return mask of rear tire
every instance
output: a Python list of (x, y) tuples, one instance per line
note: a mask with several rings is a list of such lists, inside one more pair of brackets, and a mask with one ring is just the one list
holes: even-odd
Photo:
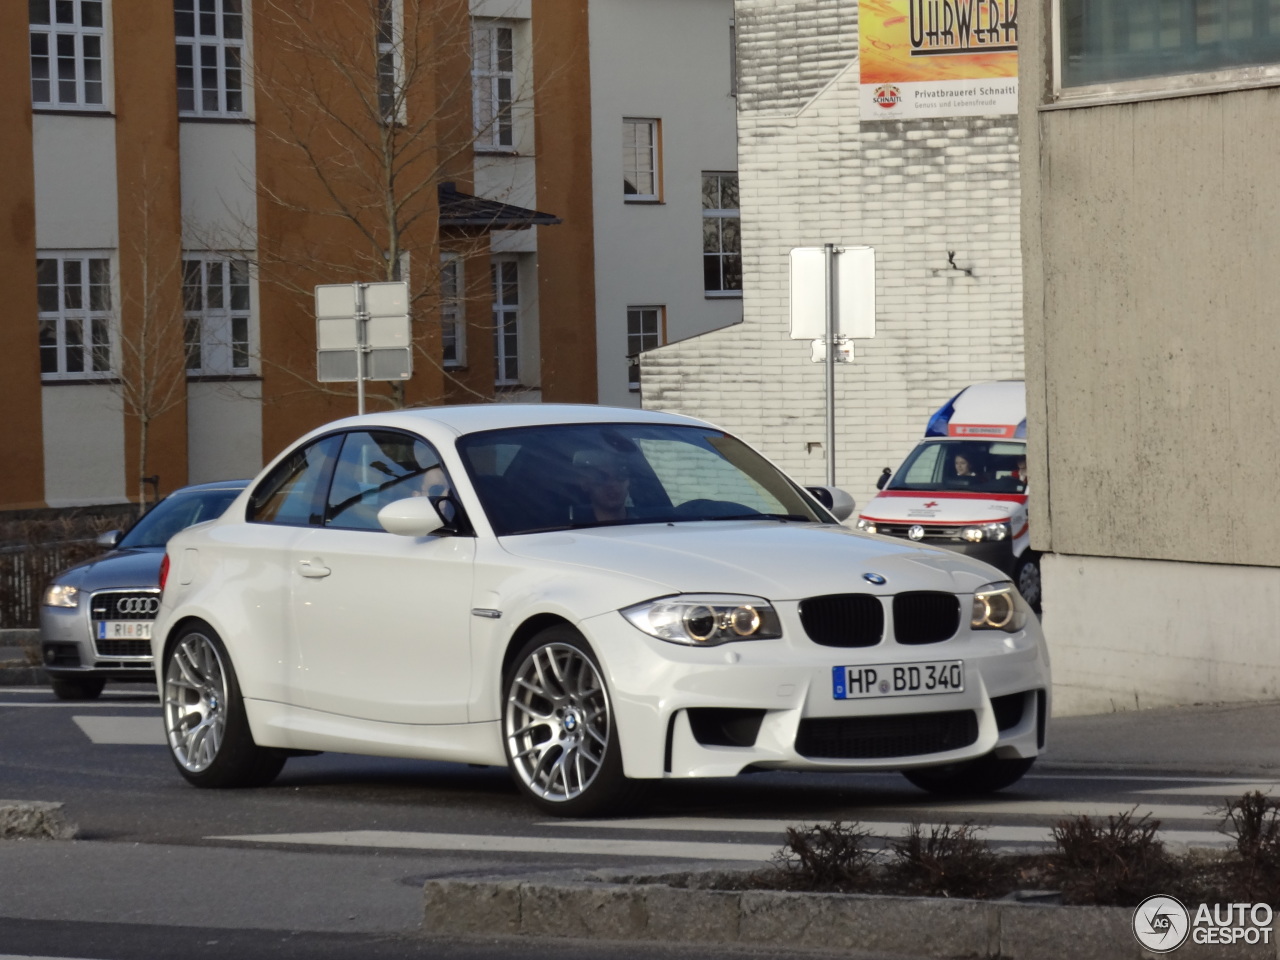
[(170, 753), (181, 775), (195, 786), (205, 788), (229, 788), (263, 786), (275, 779), (286, 761), (285, 752), (259, 747), (253, 740), (235, 672), (225, 646), (211, 626), (196, 620), (182, 629), (165, 653), (162, 691), (164, 719)]
[(84, 678), (58, 678), (49, 680), (54, 694), (58, 699), (68, 701), (97, 699), (103, 691), (106, 680), (100, 677), (88, 677)]
[(1031, 768), (1037, 758), (1023, 758), (1005, 759), (996, 757), (993, 752), (973, 760), (936, 767), (916, 768), (901, 772), (914, 785), (935, 794), (950, 796), (978, 795), (992, 793), (1011, 786), (1023, 777)]
[(624, 776), (616, 719), (598, 660), (582, 634), (565, 624), (541, 630), (521, 649), (503, 679), (502, 735), (509, 767), (519, 791), (543, 812), (559, 817), (592, 817), (615, 811), (635, 800), (639, 792), (638, 784)]

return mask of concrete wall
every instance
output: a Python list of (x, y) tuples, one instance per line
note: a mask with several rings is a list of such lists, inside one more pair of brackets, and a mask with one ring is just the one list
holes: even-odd
[(256, 248), (257, 213), (254, 129), (250, 124), (209, 123), (186, 121), (179, 124), (184, 245), (188, 249), (252, 251)]
[(195, 483), (255, 476), (262, 466), (262, 416), (261, 387), (258, 381), (232, 382), (189, 382), (188, 387), (187, 410), (189, 465), (189, 482)]
[(117, 161), (114, 119), (108, 116), (84, 117), (38, 113), (32, 117), (37, 246), (43, 250), (115, 250), (118, 243), (118, 210), (115, 190)]
[[(741, 300), (706, 298), (703, 281), (701, 172), (737, 170), (734, 99), (731, 95), (731, 0), (592, 0), (590, 7), (591, 59), (591, 115), (595, 233), (597, 350), (600, 403), (638, 405), (639, 395), (628, 390), (627, 306), (666, 306), (667, 341), (677, 341), (739, 321), (743, 312)], [(623, 202), (622, 123), (624, 116), (661, 120), (662, 204), (639, 204)]]
[(782, 6), (763, 0), (738, 0), (739, 110), (738, 117), (745, 281), (744, 324), (645, 354), (642, 367), (644, 406), (706, 417), (736, 431), (805, 482), (822, 482), (825, 476), (823, 366), (810, 362), (810, 343), (789, 340), (789, 249), (829, 242), (873, 245), (877, 250), (878, 336), (856, 344), (857, 362), (837, 369), (837, 480), (862, 504), (875, 492), (874, 483), (884, 466), (896, 466), (915, 443), (932, 411), (970, 382), (1022, 376), (1022, 342), (1016, 117), (859, 122), (856, 6), (834, 0), (807, 0)]
[(1273, 440), (1280, 416), (1280, 336), (1273, 305), (1280, 301), (1280, 202), (1273, 185), (1280, 136), (1280, 90), (1260, 89), (1068, 108), (1048, 107), (1050, 59), (1042, 4), (1020, 7), (1023, 220), (1030, 457), (1039, 482), (1031, 497), (1033, 547), (1043, 551), (1044, 624), (1054, 652), (1056, 710), (1070, 713), (1214, 700), (1280, 697), (1280, 513), (1271, 505), (1280, 452)]

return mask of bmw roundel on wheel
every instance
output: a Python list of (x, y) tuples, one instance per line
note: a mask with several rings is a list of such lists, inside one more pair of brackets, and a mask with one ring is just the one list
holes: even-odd
[(745, 443), (707, 423), (677, 415), (593, 406), (483, 405), (396, 411), (337, 421), (302, 437), (263, 471), (219, 519), (170, 539), (152, 645), (171, 754), (180, 773), (198, 787), (260, 785), (276, 777), (291, 751), (334, 751), (508, 766), (519, 791), (545, 812), (572, 817), (603, 814), (633, 800), (647, 780), (735, 775), (748, 769), (836, 771), (898, 770), (920, 787), (944, 793), (993, 791), (1017, 782), (1044, 748), (1050, 686), (1048, 655), (1038, 622), (1008, 576), (980, 560), (926, 546), (861, 534), (840, 525), (842, 492), (798, 485)]

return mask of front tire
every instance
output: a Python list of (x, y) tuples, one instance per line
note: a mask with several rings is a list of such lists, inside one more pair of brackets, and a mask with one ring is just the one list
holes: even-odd
[(98, 677), (88, 677), (84, 678), (58, 678), (49, 680), (54, 696), (61, 700), (72, 701), (97, 699), (103, 691), (105, 684), (105, 679)]
[(282, 751), (259, 747), (252, 738), (239, 685), (226, 647), (212, 628), (198, 621), (184, 627), (165, 654), (163, 694), (165, 727), (171, 755), (183, 778), (201, 788), (228, 788), (262, 786), (275, 779), (287, 759)]
[(610, 698), (598, 661), (584, 638), (575, 630), (563, 624), (539, 631), (521, 650), (504, 678), (503, 738), (508, 764), (518, 788), (538, 809), (558, 817), (589, 817), (617, 809), (633, 794), (635, 784), (624, 777), (617, 729)]
[(917, 768), (902, 771), (903, 775), (914, 785), (929, 792), (946, 796), (967, 796), (987, 794), (1007, 788), (1020, 780), (1030, 769), (1037, 758), (1022, 758), (1002, 759), (990, 753), (973, 760), (933, 767)]

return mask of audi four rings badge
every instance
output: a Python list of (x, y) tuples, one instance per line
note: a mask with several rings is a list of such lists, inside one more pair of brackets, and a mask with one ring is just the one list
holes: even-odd
[(115, 605), (116, 614), (129, 615), (135, 615), (144, 614), (153, 616), (158, 612), (159, 604), (159, 598), (152, 596), (143, 597), (125, 597), (118, 600)]

